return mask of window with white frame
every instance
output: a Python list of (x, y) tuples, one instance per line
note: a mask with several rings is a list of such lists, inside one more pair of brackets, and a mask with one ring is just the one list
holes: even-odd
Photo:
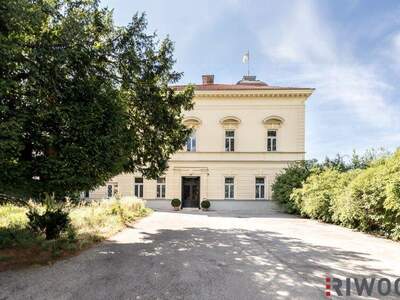
[(90, 197), (90, 193), (89, 190), (86, 190), (84, 193), (84, 198), (89, 198)]
[(116, 183), (111, 183), (107, 184), (107, 197), (110, 198), (114, 196), (118, 193), (118, 184)]
[(271, 151), (270, 152), (278, 150), (277, 149), (277, 131), (275, 130), (268, 130), (267, 133), (267, 151)]
[(165, 178), (158, 178), (157, 181), (157, 198), (165, 198), (166, 190), (166, 182)]
[(136, 196), (138, 198), (143, 198), (143, 177), (135, 177), (134, 182), (134, 196)]
[(225, 133), (225, 151), (228, 152), (234, 152), (235, 146), (234, 148), (235, 131), (233, 130), (226, 130)]
[(234, 199), (234, 177), (225, 177), (225, 182), (224, 186), (225, 190), (225, 199)]
[(265, 199), (265, 178), (263, 177), (256, 177), (255, 184), (255, 198), (258, 199)]
[(186, 144), (186, 150), (189, 152), (196, 152), (196, 133), (193, 129), (193, 131), (189, 137)]

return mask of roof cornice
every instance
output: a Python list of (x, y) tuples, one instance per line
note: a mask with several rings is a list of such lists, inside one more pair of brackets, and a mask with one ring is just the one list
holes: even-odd
[(210, 91), (212, 90), (202, 91), (199, 90), (195, 91), (195, 96), (198, 97), (213, 97), (211, 98), (219, 97), (223, 98), (228, 97), (232, 98), (233, 97), (246, 97), (269, 98), (277, 98), (281, 97), (288, 98), (308, 98), (313, 93), (315, 89), (267, 89), (263, 90), (218, 90)]

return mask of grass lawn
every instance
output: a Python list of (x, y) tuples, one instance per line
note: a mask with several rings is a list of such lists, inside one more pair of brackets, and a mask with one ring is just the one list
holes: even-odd
[(127, 197), (120, 200), (113, 199), (93, 202), (72, 207), (69, 215), (71, 219), (71, 228), (62, 234), (59, 239), (53, 240), (45, 240), (44, 236), (33, 233), (29, 228), (27, 224), (28, 220), (26, 213), (28, 209), (24, 207), (20, 207), (8, 204), (0, 206), (0, 271), (17, 268), (24, 266), (38, 264), (40, 265), (53, 263), (55, 260), (73, 255), (113, 235), (134, 221), (149, 214), (151, 210), (145, 207), (144, 201)]

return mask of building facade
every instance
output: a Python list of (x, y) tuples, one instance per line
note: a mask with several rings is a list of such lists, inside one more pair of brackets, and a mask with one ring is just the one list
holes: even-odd
[[(105, 185), (85, 195), (90, 198), (106, 198), (118, 193), (123, 196), (138, 196), (157, 206), (169, 205), (170, 200), (174, 198), (182, 199), (182, 207), (198, 207), (203, 199), (209, 199), (214, 206), (229, 206), (246, 201), (247, 206), (251, 202), (270, 200), (271, 196), (271, 186), (277, 173), (291, 162), (305, 159), (305, 102), (314, 89), (270, 86), (252, 76), (245, 76), (237, 84), (214, 84), (214, 75), (203, 75), (203, 83), (195, 86), (194, 109), (185, 113), (184, 124), (193, 129), (193, 133), (184, 148), (171, 157), (168, 169), (163, 176), (156, 180), (146, 180), (139, 174), (120, 174)], [(175, 86), (178, 91), (185, 86)]]

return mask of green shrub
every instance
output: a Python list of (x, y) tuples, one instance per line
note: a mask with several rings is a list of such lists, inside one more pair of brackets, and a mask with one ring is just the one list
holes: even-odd
[(296, 190), (292, 193), (291, 198), (295, 202), (297, 207), (299, 207), (301, 215), (331, 223), (333, 221), (332, 217), (337, 200), (343, 189), (349, 182), (354, 175), (354, 172), (341, 172), (335, 168), (328, 168), (320, 172), (315, 172), (308, 177), (302, 188)]
[(27, 214), (29, 227), (35, 232), (40, 234), (44, 233), (47, 240), (59, 238), (61, 232), (65, 231), (68, 227), (70, 220), (67, 212), (60, 208), (52, 210), (48, 209), (42, 214), (35, 209), (30, 210)]
[(290, 197), (294, 189), (301, 188), (303, 183), (311, 173), (311, 171), (316, 165), (316, 161), (302, 161), (291, 164), (286, 168), (276, 177), (274, 182), (272, 186), (272, 200), (276, 200), (277, 202), (281, 203), (285, 210), (290, 213), (300, 213), (299, 208), (291, 197)]
[(400, 177), (400, 151), (397, 151), (393, 156), (376, 161), (367, 169), (362, 171), (349, 185), (344, 191), (338, 201), (337, 209), (334, 214), (334, 219), (346, 226), (358, 229), (363, 231), (376, 232), (395, 239), (400, 239), (400, 199), (399, 195)]
[(179, 199), (175, 198), (171, 200), (171, 205), (175, 208), (180, 207), (181, 205), (181, 201)]
[(210, 201), (208, 200), (203, 200), (201, 203), (201, 208), (205, 209), (209, 209), (211, 205)]

